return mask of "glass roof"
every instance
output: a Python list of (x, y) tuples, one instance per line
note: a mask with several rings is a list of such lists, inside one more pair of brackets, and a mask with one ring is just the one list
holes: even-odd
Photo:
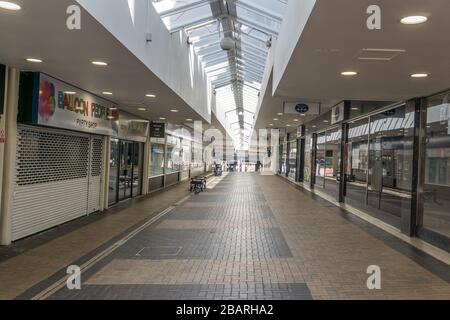
[[(288, 0), (152, 0), (154, 6), (170, 33), (179, 32), (185, 32), (196, 53), (203, 65), (216, 97), (217, 110), (224, 113), (226, 117), (226, 128), (233, 137), (236, 149), (248, 149), (249, 138), (253, 128), (260, 89), (269, 50), (273, 39), (277, 37), (282, 21), (285, 8)], [(222, 49), (220, 43), (223, 38), (232, 38), (233, 49), (227, 51)]]

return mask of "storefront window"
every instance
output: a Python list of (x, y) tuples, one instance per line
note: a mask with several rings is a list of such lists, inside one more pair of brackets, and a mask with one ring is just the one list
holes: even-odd
[(113, 138), (111, 141), (110, 153), (109, 176), (109, 184), (108, 203), (113, 204), (117, 202), (117, 191), (118, 183), (119, 149), (119, 140)]
[(369, 128), (368, 119), (364, 119), (359, 121), (353, 121), (349, 124), (348, 131), (348, 142), (346, 145), (345, 177), (346, 181), (346, 190), (345, 194), (347, 202), (357, 207), (365, 206), (366, 202), (367, 175), (368, 173), (368, 136)]
[(449, 93), (428, 99), (425, 156), (425, 169), (423, 223), (423, 227), (435, 232), (446, 237), (450, 237), (450, 134), (450, 112)]
[(338, 177), (340, 176), (341, 146), (342, 130), (338, 128), (327, 130), (326, 137), (325, 167), (325, 190), (335, 197), (337, 197), (339, 192), (339, 188)]
[(323, 133), (319, 133), (317, 136), (316, 153), (316, 166), (315, 171), (316, 169), (315, 176), (316, 176), (315, 181), (315, 185), (323, 188), (325, 184), (325, 167), (326, 145), (326, 136), (324, 132)]
[(409, 129), (413, 128), (414, 122), (414, 112), (407, 113), (405, 106), (389, 110), (371, 117), (370, 127), (368, 201), (369, 206), (389, 215), (386, 219), (393, 224), (399, 223), (401, 218), (402, 212), (405, 208), (409, 212), (411, 199), (412, 173), (413, 139), (410, 135)]
[(149, 177), (154, 177), (159, 176), (164, 174), (165, 145), (163, 143), (157, 142), (153, 142), (151, 143), (150, 152), (150, 158)]
[(178, 172), (180, 171), (181, 163), (181, 150), (182, 150), (181, 146), (181, 142), (180, 138), (172, 136), (167, 136), (167, 140), (166, 159), (167, 159), (166, 166), (166, 174), (170, 174), (173, 173)]
[(311, 135), (307, 135), (305, 138), (305, 149), (304, 170), (304, 176), (303, 178), (305, 183), (310, 183), (311, 179), (311, 173), (312, 149), (313, 139)]
[(289, 142), (289, 153), (288, 157), (289, 161), (289, 168), (288, 177), (294, 180), (296, 179), (297, 165), (297, 140), (296, 140)]
[(282, 174), (286, 174), (287, 172), (287, 150), (288, 146), (287, 143), (283, 143), (281, 146), (281, 155), (280, 162), (281, 160), (280, 167), (280, 171)]

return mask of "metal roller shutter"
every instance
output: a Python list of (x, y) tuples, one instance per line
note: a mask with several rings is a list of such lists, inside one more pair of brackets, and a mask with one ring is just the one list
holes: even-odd
[(92, 137), (88, 134), (70, 133), (60, 130), (27, 126), (19, 126), (17, 140), (16, 169), (12, 218), (12, 239), (16, 240), (66, 222), (95, 211), (99, 209), (102, 170), (103, 144), (102, 139)]

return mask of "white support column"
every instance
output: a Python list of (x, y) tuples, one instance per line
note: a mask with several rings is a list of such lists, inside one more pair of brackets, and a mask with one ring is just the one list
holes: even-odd
[(0, 222), (0, 245), (7, 245), (11, 244), (12, 234), (12, 208), (14, 193), (14, 180), (16, 160), (17, 119), (20, 71), (14, 68), (8, 68), (7, 71), (5, 113), (5, 140), (3, 160), (3, 175), (1, 199)]
[(111, 139), (109, 136), (105, 136), (104, 139), (104, 148), (103, 165), (104, 167), (102, 181), (103, 181), (102, 188), (102, 198), (100, 211), (103, 211), (109, 208), (109, 187), (110, 165), (110, 153)]

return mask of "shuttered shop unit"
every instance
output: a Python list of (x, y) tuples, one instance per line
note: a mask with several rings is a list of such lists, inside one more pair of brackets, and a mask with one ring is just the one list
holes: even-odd
[(53, 129), (25, 126), (18, 126), (16, 165), (12, 219), (12, 237), (13, 241), (47, 229), (99, 210), (102, 192), (102, 183), (104, 143), (102, 137)]

